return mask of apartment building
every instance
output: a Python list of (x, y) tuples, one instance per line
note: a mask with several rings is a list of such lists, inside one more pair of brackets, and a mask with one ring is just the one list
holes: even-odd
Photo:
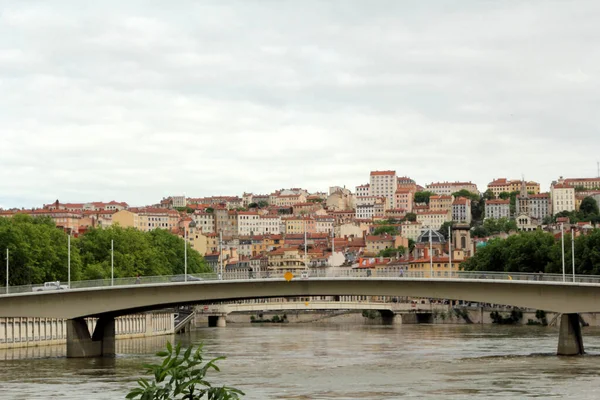
[(471, 182), (461, 182), (457, 181), (455, 182), (436, 182), (426, 185), (426, 190), (434, 193), (438, 195), (446, 195), (446, 196), (464, 189), (472, 193), (479, 194), (477, 187), (477, 185)]
[(395, 193), (395, 197), (394, 206), (395, 209), (402, 209), (407, 212), (412, 212), (413, 208), (415, 190), (411, 189), (413, 188), (398, 187)]
[(196, 224), (196, 225), (204, 234), (213, 233), (215, 232), (215, 214), (201, 211), (196, 211), (192, 216), (192, 218)]
[(415, 242), (420, 235), (422, 231), (422, 223), (415, 221), (405, 221), (401, 223), (401, 236), (407, 239), (413, 239)]
[(589, 190), (600, 189), (600, 177), (594, 178), (568, 178), (563, 180), (562, 176), (557, 183), (563, 183), (566, 185), (571, 186), (577, 188), (583, 188)]
[(279, 207), (291, 207), (299, 203), (307, 203), (306, 196), (303, 194), (289, 194), (287, 195), (279, 195), (275, 197), (275, 205)]
[(453, 202), (454, 201), (454, 197), (450, 195), (434, 195), (436, 196), (430, 196), (429, 210), (434, 211), (451, 211)]
[(515, 215), (527, 215), (541, 222), (547, 216), (551, 215), (551, 202), (549, 193), (542, 193), (533, 195), (529, 194), (523, 195), (518, 195), (515, 204), (516, 208), (515, 211)]
[(456, 222), (470, 224), (472, 219), (471, 208), (471, 200), (467, 198), (461, 197), (457, 197), (453, 202), (451, 207), (452, 211), (452, 220)]
[(370, 186), (369, 184), (366, 184), (362, 185), (356, 186), (356, 196), (369, 196), (371, 195), (370, 190)]
[(302, 234), (306, 231), (308, 233), (316, 233), (316, 223), (314, 218), (310, 218), (308, 217), (304, 218), (300, 217), (290, 217), (282, 220), (285, 224), (285, 231), (286, 235), (291, 234)]
[(325, 216), (315, 216), (314, 219), (315, 219), (316, 233), (325, 233), (330, 234), (333, 232), (334, 226), (334, 218), (328, 215), (323, 215)]
[[(139, 226), (136, 228), (143, 231), (150, 231), (156, 229), (162, 229), (173, 230), (178, 224), (180, 216), (178, 212), (174, 210), (149, 207), (145, 208), (137, 209), (137, 214), (139, 218)], [(113, 220), (114, 222), (114, 215)]]
[(395, 195), (398, 184), (396, 173), (395, 171), (371, 171), (370, 176), (370, 195), (386, 197), (388, 203), (391, 208), (395, 208), (394, 201), (395, 203)]
[(416, 218), (417, 222), (421, 223), (425, 227), (429, 227), (432, 229), (437, 230), (441, 227), (444, 222), (450, 222), (452, 219), (452, 215), (451, 211), (437, 210), (439, 211), (426, 211), (416, 214)]
[(485, 206), (485, 218), (497, 219), (502, 218), (510, 218), (510, 200), (495, 199), (486, 201)]
[(540, 194), (540, 184), (533, 181), (529, 181), (525, 182), (522, 180), (510, 180), (506, 178), (499, 178), (494, 180), (488, 184), (487, 189), (493, 193), (496, 198), (503, 192), (509, 193), (517, 191), (521, 191), (522, 186), (524, 184), (528, 193), (536, 194)]
[(554, 215), (562, 211), (575, 211), (575, 188), (566, 184), (556, 183), (551, 186), (551, 191), (550, 193), (552, 205), (552, 209), (551, 211)]

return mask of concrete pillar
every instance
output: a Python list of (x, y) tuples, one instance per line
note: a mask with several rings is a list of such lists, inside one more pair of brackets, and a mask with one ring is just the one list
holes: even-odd
[(584, 354), (584, 349), (581, 331), (579, 314), (575, 313), (569, 314), (562, 314), (561, 319), (559, 335), (557, 355), (580, 355)]
[(101, 317), (96, 321), (96, 326), (91, 336), (86, 322), (84, 318), (71, 319), (67, 320), (67, 358), (87, 358), (105, 356), (115, 356), (115, 321), (113, 317)]
[(226, 327), (226, 316), (224, 315), (222, 315), (218, 317), (216, 326), (220, 328), (222, 328)]

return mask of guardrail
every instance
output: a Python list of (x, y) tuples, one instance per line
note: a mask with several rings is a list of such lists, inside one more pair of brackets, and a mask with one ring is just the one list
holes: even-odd
[[(328, 278), (392, 278), (396, 279), (407, 278), (430, 279), (468, 279), (563, 282), (563, 274), (493, 272), (471, 271), (448, 272), (434, 271), (432, 275), (427, 271), (405, 271), (401, 272), (395, 268), (367, 269), (356, 269), (332, 267), (310, 270), (299, 270), (293, 273), (295, 279)], [(75, 281), (71, 281), (70, 286), (65, 282), (59, 282), (60, 286), (66, 286), (71, 289), (97, 288), (115, 286), (175, 283), (193, 282), (221, 280), (284, 279), (284, 274), (288, 271), (270, 271), (256, 272), (240, 270), (225, 272), (222, 277), (216, 273), (207, 273), (188, 275), (172, 275), (122, 278)], [(0, 287), (0, 296), (13, 294), (34, 292), (40, 289), (44, 284)], [(595, 283), (600, 284), (600, 276), (590, 275), (577, 275), (573, 276), (566, 274), (564, 283)], [(57, 288), (49, 291), (66, 290)]]

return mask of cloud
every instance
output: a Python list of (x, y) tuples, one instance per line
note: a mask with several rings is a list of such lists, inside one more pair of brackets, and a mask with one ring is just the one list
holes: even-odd
[(66, 0), (52, 3), (33, 1), (10, 3), (0, 14), (0, 202), (6, 206), (38, 206), (58, 198), (64, 201), (121, 200), (138, 205), (155, 202), (163, 196), (184, 193), (193, 196), (254, 192), (267, 193), (282, 187), (301, 186), (316, 191), (338, 184), (350, 187), (367, 181), (370, 169), (393, 169), (424, 184), (444, 180), (473, 180), (483, 189), (492, 178), (525, 176), (546, 186), (559, 176), (594, 176), (596, 171), (599, 54), (594, 48), (600, 33), (596, 23), (600, 5), (593, 2), (424, 2), (411, 5), (394, 1), (272, 2), (182, 2), (166, 9), (161, 1), (105, 2), (92, 5)]

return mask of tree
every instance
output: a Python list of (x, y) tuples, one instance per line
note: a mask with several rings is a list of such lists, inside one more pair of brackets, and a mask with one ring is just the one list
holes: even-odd
[(448, 240), (449, 235), (448, 232), (448, 228), (450, 228), (454, 225), (454, 221), (447, 221), (443, 223), (438, 231), (439, 232), (443, 235), (446, 240)]
[(382, 225), (380, 226), (379, 226), (373, 231), (373, 235), (380, 235), (384, 234), (395, 235), (397, 234), (397, 229), (395, 226), (389, 225)]
[(414, 193), (414, 202), (417, 203), (424, 203), (429, 204), (430, 198), (431, 196), (435, 195), (435, 193), (428, 191), (423, 191), (419, 192)]
[(416, 244), (415, 240), (409, 238), (408, 241), (409, 248), (409, 252), (412, 252), (414, 249), (416, 245)]
[(388, 248), (380, 251), (377, 256), (380, 257), (388, 257), (399, 256), (403, 255), (406, 251), (406, 249), (404, 246), (400, 246), (396, 248)]
[(455, 198), (462, 197), (470, 199), (472, 202), (479, 201), (481, 197), (477, 194), (469, 191), (465, 189), (460, 189), (462, 190), (452, 193), (452, 194)]
[(584, 219), (585, 218), (589, 216), (597, 216), (600, 214), (598, 204), (594, 198), (590, 197), (585, 197), (582, 201), (579, 210), (583, 215)]
[(130, 391), (127, 395), (126, 399), (159, 400), (184, 399), (193, 400), (205, 398), (211, 400), (231, 400), (238, 399), (245, 394), (237, 389), (225, 386), (217, 387), (212, 386), (206, 379), (207, 372), (212, 369), (216, 371), (220, 371), (215, 362), (225, 359), (222, 356), (205, 362), (202, 353), (202, 344), (195, 351), (190, 347), (182, 353), (180, 342), (173, 348), (170, 342), (167, 342), (166, 351), (157, 352), (157, 356), (164, 358), (163, 362), (159, 364), (145, 364), (146, 372), (155, 376), (151, 382), (144, 378), (137, 380), (140, 387)]
[(406, 221), (415, 222), (416, 220), (416, 214), (414, 213), (407, 213), (402, 220), (402, 221)]
[(261, 200), (263, 201), (259, 201), (258, 204), (259, 208), (265, 208), (269, 206), (269, 203), (267, 201)]
[(214, 208), (212, 207), (208, 207), (204, 210), (208, 213), (214, 213)]
[(249, 209), (256, 208), (254, 209), (258, 208), (259, 208), (259, 207), (258, 203), (254, 202), (253, 202), (249, 204), (248, 203), (248, 207)]
[[(34, 218), (25, 214), (18, 214), (10, 218), (0, 218), (0, 247), (4, 253), (8, 247), (10, 264), (9, 285), (22, 285), (52, 281), (68, 281), (68, 234), (62, 229), (58, 229), (50, 217), (40, 217)], [(71, 238), (71, 276), (73, 280), (80, 279), (82, 267), (82, 261), (77, 250), (77, 239)], [(6, 275), (5, 268), (0, 271), (1, 280), (5, 283)]]
[(483, 193), (483, 199), (486, 200), (492, 200), (496, 198), (494, 193), (490, 188)]

